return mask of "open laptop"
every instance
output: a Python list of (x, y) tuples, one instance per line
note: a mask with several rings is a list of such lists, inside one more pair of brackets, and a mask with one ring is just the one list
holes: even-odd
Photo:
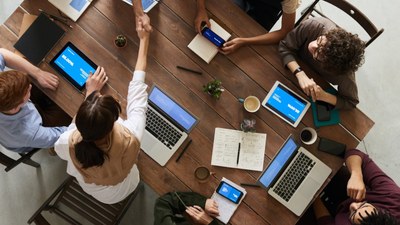
[(91, 4), (92, 0), (47, 0), (51, 3), (66, 15), (72, 20), (73, 20), (75, 23), (78, 19), (88, 7)]
[(260, 176), (257, 181), (260, 186), (268, 189), (268, 193), (277, 200), (298, 216), (302, 214), (316, 193), (328, 177), (332, 170), (325, 164), (304, 148), (297, 144), (292, 135), (290, 135), (264, 171)]
[(164, 166), (188, 136), (189, 133), (194, 127), (198, 123), (198, 119), (179, 104), (158, 87), (155, 84), (151, 89), (148, 98), (149, 107), (148, 107), (145, 131), (141, 144), (141, 147), (145, 153), (162, 166)]
[[(161, 0), (142, 0), (142, 4), (143, 10), (146, 14), (147, 13)], [(133, 5), (132, 0), (122, 0), (125, 2), (131, 5)]]

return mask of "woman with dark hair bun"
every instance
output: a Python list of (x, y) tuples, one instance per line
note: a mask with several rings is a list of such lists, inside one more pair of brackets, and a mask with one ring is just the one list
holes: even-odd
[(60, 157), (68, 162), (67, 173), (75, 177), (85, 192), (90, 194), (99, 201), (108, 204), (113, 204), (123, 200), (135, 190), (140, 180), (138, 169), (136, 165), (140, 148), (140, 141), (143, 135), (145, 125), (147, 105), (147, 86), (144, 82), (147, 52), (149, 41), (149, 33), (144, 30), (137, 30), (140, 41), (138, 57), (132, 80), (129, 84), (126, 113), (128, 120), (124, 120), (119, 117), (121, 110), (119, 102), (109, 95), (101, 95), (100, 91), (108, 79), (103, 68), (98, 68), (94, 74), (89, 77), (86, 84), (87, 92), (86, 98), (80, 107), (75, 118), (75, 122), (68, 127), (68, 131), (61, 135), (60, 139), (55, 143), (55, 150)]

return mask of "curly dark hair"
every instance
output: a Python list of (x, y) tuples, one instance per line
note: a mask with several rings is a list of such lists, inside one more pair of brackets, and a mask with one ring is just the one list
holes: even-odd
[(342, 73), (351, 72), (355, 72), (364, 62), (365, 42), (359, 39), (358, 35), (350, 33), (340, 28), (336, 28), (329, 31), (325, 34), (327, 41), (323, 46), (319, 52), (322, 56), (322, 61), (324, 69), (336, 71)]
[(376, 210), (370, 213), (367, 213), (367, 216), (363, 217), (362, 218), (360, 221), (360, 225), (400, 225), (400, 222), (394, 216), (389, 213), (385, 211), (380, 210)]

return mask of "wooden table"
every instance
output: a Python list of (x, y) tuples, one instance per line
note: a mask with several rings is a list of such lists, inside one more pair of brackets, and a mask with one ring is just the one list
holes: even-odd
[[(140, 153), (139, 164), (142, 179), (160, 194), (175, 190), (197, 192), (210, 197), (222, 176), (236, 182), (254, 182), (261, 173), (210, 166), (215, 127), (238, 129), (241, 121), (245, 118), (255, 118), (257, 132), (267, 133), (267, 144), (264, 168), (290, 133), (294, 133), (298, 138), (299, 131), (306, 126), (313, 126), (312, 115), (310, 109), (298, 127), (294, 128), (263, 108), (253, 114), (247, 113), (236, 98), (254, 95), (262, 100), (277, 79), (299, 93), (303, 93), (297, 86), (297, 82), (288, 70), (284, 68), (277, 50), (277, 46), (258, 46), (244, 47), (229, 56), (218, 54), (208, 65), (186, 47), (196, 34), (193, 25), (196, 9), (194, 0), (162, 0), (149, 14), (154, 31), (151, 35), (146, 82), (149, 86), (156, 83), (197, 116), (201, 120), (190, 135), (194, 141), (178, 164), (175, 160), (178, 154), (175, 154), (165, 167), (161, 167), (144, 153)], [(125, 107), (128, 83), (131, 79), (137, 56), (138, 40), (135, 29), (133, 10), (129, 5), (118, 0), (95, 0), (72, 29), (60, 24), (66, 31), (65, 35), (39, 66), (44, 69), (56, 73), (48, 63), (67, 41), (71, 41), (98, 65), (104, 66), (110, 79), (102, 93), (113, 95), (121, 100)], [(271, 197), (262, 188), (247, 188), (248, 194), (230, 221), (231, 224), (283, 224), (288, 225), (296, 223), (300, 219)], [(264, 29), (252, 20), (229, 0), (208, 0), (208, 9), (211, 17), (217, 21), (234, 36), (252, 36), (264, 33)], [(349, 148), (355, 148), (375, 123), (358, 109), (341, 112), (341, 124), (318, 129), (318, 135), (346, 143)], [(37, 14), (39, 8), (56, 15), (58, 10), (45, 0), (26, 0), (0, 28), (0, 46), (12, 50), (16, 41), (22, 19), (24, 13)], [(85, 96), (74, 89), (65, 79), (61, 78), (57, 92), (43, 90), (70, 115), (74, 115)], [(225, 91), (219, 100), (215, 100), (202, 91), (202, 86), (214, 78), (221, 79)], [(316, 150), (315, 144), (307, 148), (333, 169), (332, 177), (342, 165), (341, 159)], [(216, 173), (208, 183), (198, 183), (193, 176), (194, 168), (203, 164)], [(128, 36), (128, 46), (120, 49), (114, 46), (113, 40), (119, 33)], [(204, 75), (196, 75), (176, 69), (176, 64), (202, 71)], [(311, 73), (304, 64), (306, 72)]]

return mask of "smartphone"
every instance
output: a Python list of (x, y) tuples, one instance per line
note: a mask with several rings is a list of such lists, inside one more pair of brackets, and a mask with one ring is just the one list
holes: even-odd
[(334, 107), (330, 104), (325, 102), (320, 101), (316, 101), (316, 107), (317, 117), (318, 121), (327, 121), (331, 119), (330, 110)]
[(321, 137), (319, 142), (318, 149), (321, 151), (329, 153), (334, 155), (343, 157), (346, 149), (346, 145), (330, 139)]
[(202, 30), (201, 31), (202, 35), (210, 41), (219, 48), (222, 47), (225, 42), (225, 40), (223, 39), (215, 33), (209, 28), (207, 26), (203, 26)]
[(223, 181), (221, 181), (216, 191), (218, 194), (222, 196), (236, 204), (238, 204), (243, 196), (243, 192), (239, 190), (231, 185)]

